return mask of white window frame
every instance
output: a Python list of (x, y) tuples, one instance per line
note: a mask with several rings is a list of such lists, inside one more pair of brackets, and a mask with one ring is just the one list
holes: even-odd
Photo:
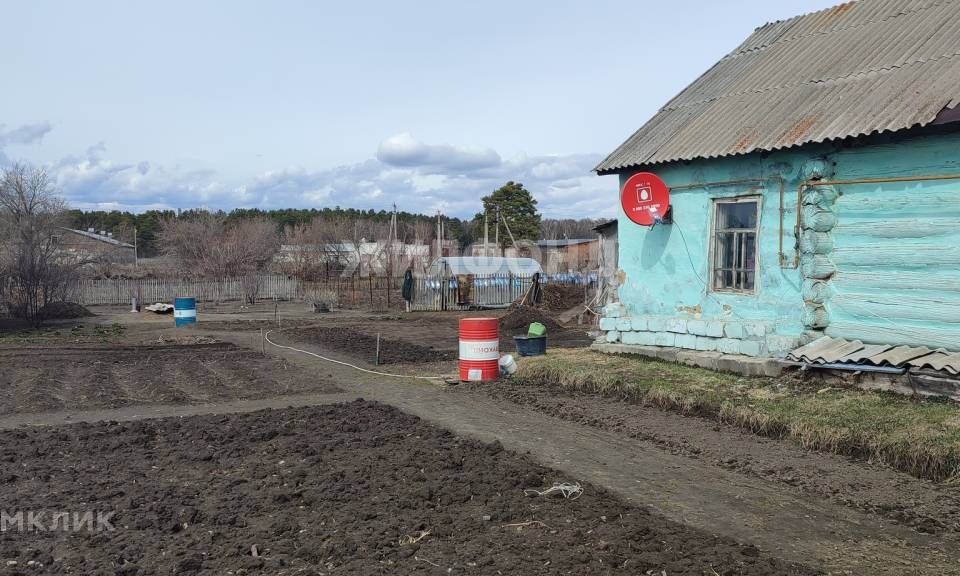
[[(750, 194), (750, 195), (727, 197), (717, 197), (712, 199), (710, 215), (709, 260), (709, 285), (712, 292), (740, 295), (752, 295), (758, 292), (760, 277), (760, 238), (762, 207), (762, 195)], [(756, 211), (755, 226), (752, 231), (755, 237), (754, 260), (754, 280), (752, 289), (747, 289), (717, 286), (717, 246), (718, 234), (717, 225), (719, 206), (729, 204), (739, 204), (742, 203), (756, 203)]]

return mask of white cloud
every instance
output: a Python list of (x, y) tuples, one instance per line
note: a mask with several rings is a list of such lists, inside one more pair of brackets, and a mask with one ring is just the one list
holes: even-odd
[[(280, 208), (337, 206), (364, 209), (390, 209), (394, 203), (402, 210), (432, 214), (439, 210), (452, 216), (470, 217), (481, 209), (480, 199), (509, 180), (521, 182), (538, 199), (538, 207), (546, 217), (579, 217), (615, 215), (617, 179), (596, 176), (590, 171), (600, 158), (598, 154), (534, 156), (523, 155), (503, 160), (495, 150), (421, 143), (406, 133), (386, 139), (378, 148), (377, 158), (321, 170), (291, 167), (268, 171), (249, 179), (230, 179), (215, 170), (166, 166), (149, 160), (130, 164), (114, 162), (103, 142), (47, 166), (57, 185), (70, 204), (81, 209), (134, 210), (206, 207), (227, 210), (238, 207)], [(48, 124), (8, 131), (0, 130), (0, 161), (6, 144), (36, 141), (49, 131)]]
[(391, 137), (380, 143), (377, 153), (378, 160), (392, 166), (416, 168), (429, 173), (449, 174), (454, 173), (466, 173), (501, 165), (501, 159), (497, 152), (488, 148), (457, 146), (447, 144), (431, 145), (418, 141), (410, 133), (403, 133)]

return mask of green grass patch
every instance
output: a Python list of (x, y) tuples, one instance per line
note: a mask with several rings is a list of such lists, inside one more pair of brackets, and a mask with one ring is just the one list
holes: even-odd
[(546, 356), (523, 358), (517, 377), (535, 384), (602, 394), (685, 413), (711, 417), (767, 436), (792, 438), (805, 448), (881, 461), (916, 476), (937, 481), (960, 479), (960, 407), (949, 401), (922, 401), (887, 393), (860, 390), (811, 387), (791, 378), (750, 378), (634, 356), (616, 356), (585, 350), (553, 351)]

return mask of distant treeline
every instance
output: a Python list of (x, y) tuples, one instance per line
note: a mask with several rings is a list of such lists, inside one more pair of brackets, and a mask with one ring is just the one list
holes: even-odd
[[(69, 226), (76, 229), (112, 232), (116, 239), (133, 244), (136, 229), (136, 243), (141, 257), (155, 256), (159, 253), (158, 239), (163, 220), (190, 219), (205, 211), (199, 210), (151, 210), (140, 213), (121, 211), (93, 211), (69, 210)], [(228, 222), (233, 221), (266, 217), (275, 223), (281, 232), (298, 224), (306, 224), (318, 219), (362, 221), (388, 224), (393, 213), (386, 211), (348, 209), (338, 208), (261, 210), (257, 209), (235, 209), (229, 212), (217, 211), (213, 213), (223, 216)], [(435, 222), (437, 217), (406, 212), (397, 212), (398, 223), (407, 224), (418, 220)], [(452, 232), (461, 228), (459, 220), (445, 219), (449, 237), (458, 238)]]
[[(133, 244), (135, 229), (138, 252), (141, 257), (150, 257), (159, 254), (158, 240), (163, 221), (170, 219), (190, 219), (206, 211), (199, 210), (151, 210), (140, 213), (121, 211), (93, 211), (69, 210), (69, 226), (75, 229), (112, 232), (116, 239)], [(391, 221), (392, 212), (384, 210), (363, 210), (335, 207), (318, 209), (289, 209), (267, 210), (238, 208), (228, 212), (218, 211), (213, 213), (223, 216), (228, 222), (265, 217), (276, 224), (281, 232), (302, 224), (307, 224), (316, 220), (365, 222), (385, 225)], [(595, 219), (566, 220), (542, 219), (542, 236), (549, 239), (564, 238), (593, 237), (592, 227), (604, 221)], [(482, 227), (475, 221), (443, 217), (444, 238), (455, 240), (463, 247), (482, 239)], [(418, 229), (427, 231), (428, 236), (420, 239), (425, 241), (434, 239), (435, 235), (437, 216), (398, 211), (397, 215), (398, 227), (411, 228), (416, 224)]]

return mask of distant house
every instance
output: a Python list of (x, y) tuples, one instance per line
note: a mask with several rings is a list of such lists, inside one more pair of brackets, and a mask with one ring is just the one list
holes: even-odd
[(467, 253), (463, 254), (465, 256), (484, 257), (491, 257), (498, 256), (512, 258), (520, 257), (518, 248), (511, 246), (504, 248), (497, 243), (492, 241), (488, 242), (479, 241), (472, 244), (468, 247)]
[[(400, 275), (409, 265), (419, 271), (424, 269), (430, 261), (431, 255), (436, 249), (436, 243), (428, 244), (420, 244), (396, 242), (392, 244), (382, 241), (367, 241), (363, 239), (358, 243), (347, 241), (322, 244), (283, 244), (273, 260), (282, 265), (295, 265), (301, 262), (308, 261), (328, 271), (362, 276), (375, 275), (385, 275), (392, 270), (394, 275)], [(444, 254), (456, 250), (454, 241), (444, 242), (443, 248)]]
[[(894, 346), (909, 345), (910, 365), (943, 365), (934, 349), (960, 350), (960, 117), (960, 3), (861, 0), (762, 26), (670, 101), (596, 167), (597, 174), (618, 176), (621, 198), (639, 206), (650, 197), (642, 182), (665, 182), (672, 214), (659, 214), (654, 227), (633, 221), (643, 215), (621, 211), (618, 224), (621, 307), (609, 306), (601, 323), (610, 342), (629, 345), (670, 347), (755, 356), (783, 356), (802, 344), (827, 338), (814, 356), (826, 361), (906, 367), (905, 355)], [(635, 174), (636, 190), (625, 186)]]
[(598, 251), (599, 247), (599, 242), (597, 238), (582, 238), (575, 239), (537, 240), (536, 245), (540, 252), (540, 260), (545, 272), (549, 274), (572, 272), (588, 272), (596, 270), (599, 257)]
[(119, 240), (113, 237), (113, 233), (94, 229), (82, 230), (66, 228), (59, 228), (59, 236), (55, 238), (62, 251), (74, 256), (78, 260), (107, 262), (123, 264), (131, 264), (135, 262), (136, 258), (134, 245)]

